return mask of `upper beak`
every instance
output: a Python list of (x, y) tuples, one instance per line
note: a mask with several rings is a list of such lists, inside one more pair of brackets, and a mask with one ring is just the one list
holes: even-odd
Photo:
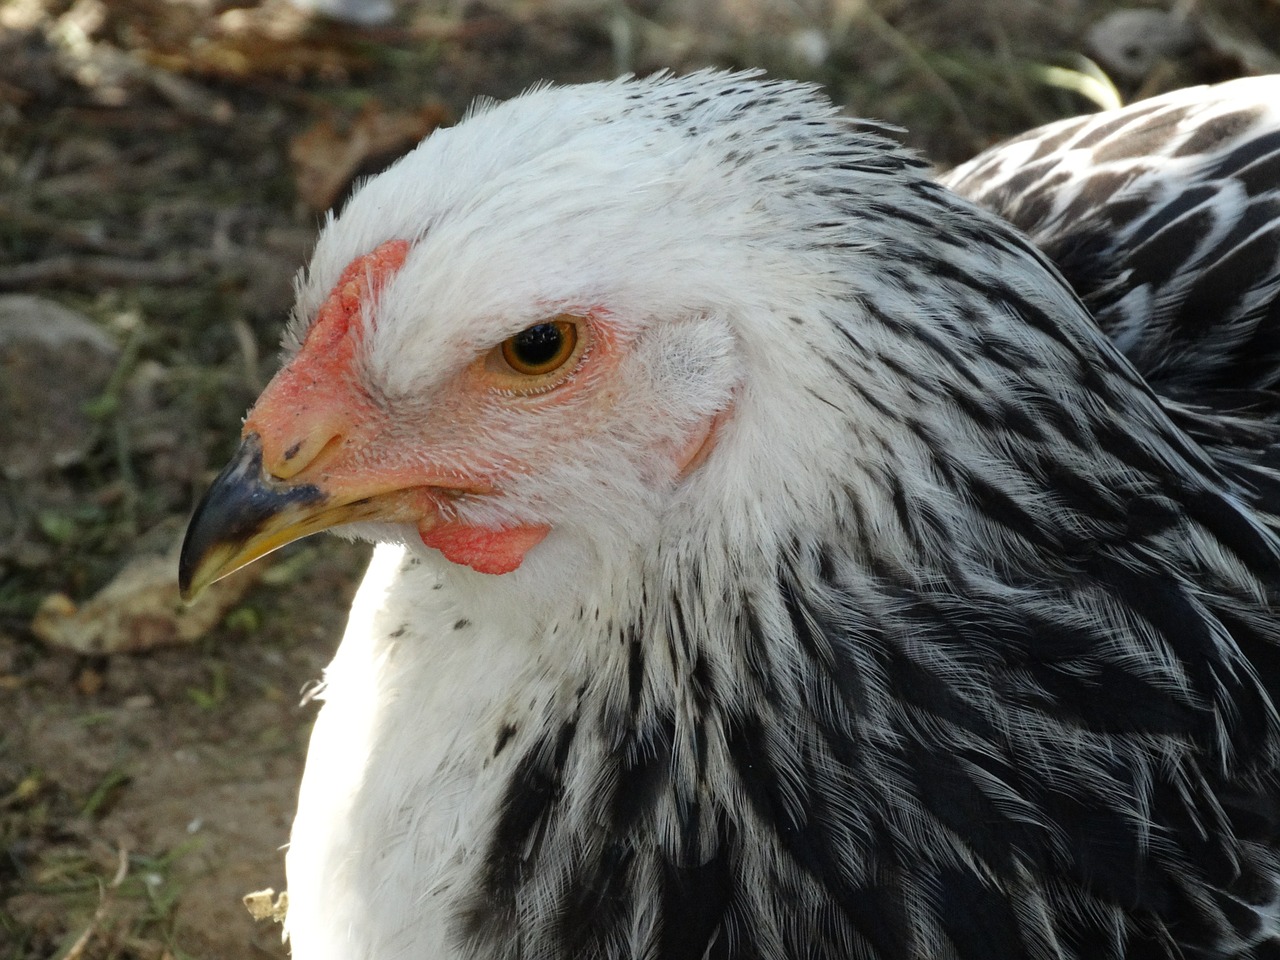
[(336, 496), (311, 483), (292, 483), (269, 475), (263, 468), (262, 446), (257, 433), (247, 435), (230, 463), (223, 469), (199, 503), (188, 526), (179, 561), (179, 585), (183, 599), (192, 599), (210, 584), (289, 542), (335, 526), (386, 514), (385, 505), (368, 496), (351, 499)]

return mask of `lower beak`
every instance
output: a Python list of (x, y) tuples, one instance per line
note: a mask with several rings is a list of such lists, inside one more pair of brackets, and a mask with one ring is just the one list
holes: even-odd
[(256, 434), (249, 434), (198, 504), (188, 527), (179, 560), (179, 585), (183, 599), (192, 599), (210, 584), (286, 544), (337, 525), (371, 519), (399, 519), (379, 497), (344, 498), (335, 496), (312, 483), (293, 483), (270, 476), (263, 470), (261, 442)]

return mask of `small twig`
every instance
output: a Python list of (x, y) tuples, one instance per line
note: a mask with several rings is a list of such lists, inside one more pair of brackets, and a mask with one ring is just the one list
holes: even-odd
[(96, 421), (110, 420), (116, 466), (121, 494), (121, 526), (132, 536), (136, 536), (138, 527), (139, 482), (133, 466), (130, 419), (120, 413), (129, 376), (136, 369), (143, 344), (146, 338), (146, 324), (139, 318), (131, 327), (110, 377), (100, 393), (84, 407)]
[(124, 846), (117, 846), (117, 871), (108, 887), (111, 889), (117, 889), (127, 877), (129, 864), (128, 859), (128, 852)]
[(123, 846), (117, 848), (118, 861), (116, 873), (106, 888), (101, 891), (99, 904), (88, 925), (60, 960), (80, 960), (106, 917), (111, 900), (110, 893), (121, 885), (128, 873), (128, 852)]
[(234, 118), (234, 110), (228, 101), (213, 94), (202, 86), (187, 78), (156, 67), (147, 65), (142, 67), (145, 78), (152, 88), (180, 113), (188, 117), (221, 125), (229, 124)]
[(175, 285), (188, 282), (197, 275), (199, 268), (196, 264), (155, 261), (144, 261), (102, 256), (80, 256), (69, 255), (0, 267), (0, 289), (26, 289), (51, 285), (98, 286), (105, 284), (143, 283), (161, 285)]
[(105, 898), (100, 904), (89, 924), (65, 954), (62, 960), (80, 960), (97, 930), (99, 924), (104, 917), (106, 903)]

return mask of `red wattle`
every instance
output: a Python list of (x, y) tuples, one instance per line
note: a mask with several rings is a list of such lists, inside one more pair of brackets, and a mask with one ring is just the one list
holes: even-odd
[(451, 562), (469, 567), (477, 572), (496, 575), (508, 573), (520, 567), (527, 552), (543, 540), (550, 530), (550, 526), (542, 525), (495, 530), (454, 522), (439, 523), (428, 531), (420, 531), (421, 540), (428, 546), (438, 550)]

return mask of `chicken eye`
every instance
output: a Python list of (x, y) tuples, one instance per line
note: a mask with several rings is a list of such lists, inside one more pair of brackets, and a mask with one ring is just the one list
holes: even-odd
[(548, 374), (563, 366), (574, 354), (577, 343), (577, 326), (568, 320), (553, 320), (534, 325), (507, 339), (501, 346), (502, 357), (510, 368), (518, 373), (529, 376), (538, 376)]

